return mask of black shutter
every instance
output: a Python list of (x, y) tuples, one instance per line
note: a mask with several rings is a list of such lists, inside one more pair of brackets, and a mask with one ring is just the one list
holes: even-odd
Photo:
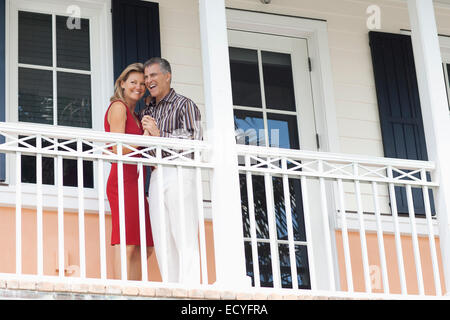
[[(5, 122), (6, 120), (5, 113), (6, 115), (5, 104), (5, 0), (0, 0), (0, 122)], [(5, 181), (6, 173), (6, 165), (5, 154), (0, 154), (0, 181)], [(4, 137), (0, 137), (0, 143), (4, 143), (5, 141)]]
[[(406, 35), (370, 31), (369, 36), (378, 103), (383, 144), (385, 157), (418, 160), (428, 160), (424, 130), (415, 67), (411, 37)], [(405, 187), (396, 187), (396, 195), (398, 214), (404, 214), (408, 213)], [(422, 190), (418, 188), (413, 188), (414, 209), (416, 214), (425, 214)], [(434, 203), (431, 191), (430, 196), (432, 210), (434, 214)]]
[(161, 57), (160, 40), (159, 13), (159, 7), (158, 3), (144, 1), (130, 0), (112, 0), (113, 47), (114, 71), (114, 79), (117, 79), (120, 74), (125, 67), (132, 63), (139, 62), (143, 63), (152, 57)]

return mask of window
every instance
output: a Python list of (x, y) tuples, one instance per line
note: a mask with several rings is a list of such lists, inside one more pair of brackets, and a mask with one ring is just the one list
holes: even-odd
[(237, 143), (263, 146), (278, 147), (292, 149), (300, 149), (298, 136), (297, 117), (291, 59), (289, 54), (241, 48), (229, 47), (230, 59), (235, 124)]
[[(90, 23), (89, 19), (80, 18), (79, 28), (71, 28), (68, 22), (69, 16), (22, 11), (18, 11), (18, 103), (17, 107), (18, 121), (54, 125), (88, 128), (92, 128), (91, 54), (90, 45)], [(22, 182), (29, 183), (36, 183), (36, 162), (34, 156), (22, 156)], [(77, 165), (76, 160), (63, 159), (63, 186), (77, 186)], [(43, 184), (54, 184), (55, 167), (53, 158), (43, 158)], [(93, 163), (85, 160), (83, 164), (84, 187), (93, 188)], [(46, 141), (41, 141), (44, 146)]]

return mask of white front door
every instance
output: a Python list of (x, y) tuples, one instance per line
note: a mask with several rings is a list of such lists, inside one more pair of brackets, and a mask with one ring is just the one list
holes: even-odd
[[(318, 147), (308, 50), (308, 40), (302, 38), (273, 35), (245, 31), (229, 30), (228, 34), (234, 117), (237, 143), (257, 146), (317, 151)], [(288, 243), (288, 230), (284, 199), (282, 178), (274, 175), (269, 183), (273, 188), (273, 211), (267, 208), (266, 193), (267, 177), (253, 173), (252, 180), (257, 248), (252, 247), (252, 243), (248, 205), (246, 176), (241, 173), (240, 178), (247, 274), (252, 277), (254, 286), (292, 288), (295, 282), (291, 273), (290, 251)], [(289, 178), (289, 186), (298, 288), (303, 289), (311, 289), (311, 272), (310, 267), (314, 269), (317, 286), (325, 289), (329, 285), (320, 279), (325, 279), (329, 265), (324, 254), (323, 226), (319, 186), (317, 181), (308, 181), (311, 235), (311, 239), (307, 239), (300, 178)], [(268, 214), (275, 213), (276, 227), (275, 235), (270, 235)], [(276, 237), (277, 247), (270, 246), (269, 238)], [(314, 242), (314, 255), (310, 249)], [(252, 259), (256, 252), (259, 259)], [(278, 264), (280, 270), (273, 270)], [(258, 260), (258, 268), (253, 265)], [(273, 265), (273, 259), (279, 261)]]

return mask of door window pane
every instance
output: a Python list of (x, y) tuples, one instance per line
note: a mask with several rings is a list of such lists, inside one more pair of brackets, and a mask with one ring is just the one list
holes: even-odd
[(47, 66), (52, 66), (52, 16), (47, 14), (43, 14), (19, 11), (19, 63)]
[(75, 69), (80, 70), (90, 70), (90, 53), (89, 24), (89, 20), (80, 18), (79, 29), (75, 27), (73, 28), (68, 28), (67, 23), (69, 17), (60, 16), (56, 16), (57, 62), (58, 67)]
[(62, 72), (57, 72), (58, 90), (58, 125), (70, 126), (86, 128), (92, 128), (91, 83), (91, 79), (90, 75), (77, 74)]
[(53, 80), (52, 71), (39, 70), (24, 68), (19, 68), (19, 95), (18, 100), (19, 104), (18, 109), (18, 117), (19, 121), (46, 124), (53, 124)]
[(269, 109), (273, 109), (291, 111), (295, 111), (296, 109), (294, 90), (292, 69), (291, 60), (291, 56), (288, 54), (273, 52), (262, 51), (262, 61), (264, 80), (264, 86), (266, 102), (266, 107)]
[(258, 55), (256, 50), (230, 47), (229, 49), (230, 61), (230, 66), (232, 89), (233, 105), (243, 106), (258, 107), (262, 108), (261, 90), (260, 83), (260, 77), (258, 63)]
[(234, 115), (236, 138), (238, 144), (252, 145), (257, 146), (265, 146), (265, 142), (263, 114), (260, 112), (255, 112), (238, 110), (234, 110)]
[(267, 113), (269, 136), (269, 141), (270, 147), (284, 148), (291, 149), (300, 149), (298, 134), (297, 117), (288, 115), (271, 113)]

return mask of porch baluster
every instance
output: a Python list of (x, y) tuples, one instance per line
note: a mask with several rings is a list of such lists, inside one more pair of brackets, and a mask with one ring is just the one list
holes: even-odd
[(412, 195), (412, 189), (410, 184), (406, 185), (406, 190), (408, 209), (411, 227), (411, 233), (413, 246), (413, 250), (415, 261), (416, 269), (416, 273), (418, 285), (420, 295), (425, 295), (423, 277), (419, 245), (417, 231), (414, 206)]
[(272, 273), (273, 283), (275, 288), (281, 288), (281, 280), (280, 269), (278, 241), (276, 222), (275, 212), (274, 208), (273, 189), (272, 176), (268, 173), (264, 173), (265, 188), (266, 200), (267, 214), (269, 233), (269, 237), (271, 257)]
[[(202, 280), (202, 284), (208, 284), (208, 279), (207, 256), (206, 245), (205, 226), (205, 222), (203, 204), (203, 192), (202, 183), (201, 170), (198, 166), (195, 170), (196, 172), (196, 196), (197, 210), (199, 218), (199, 226), (200, 248), (201, 270)], [(200, 153), (197, 149), (195, 155), (195, 159), (200, 160)]]
[[(405, 295), (407, 294), (407, 290), (406, 283), (404, 263), (402, 249), (400, 232), (398, 218), (397, 205), (394, 182), (389, 182), (389, 186), (390, 204), (393, 222), (394, 224), (394, 231), (396, 247), (397, 259), (401, 288), (401, 293)], [(393, 179), (393, 172), (392, 167), (390, 164), (387, 168), (388, 178), (392, 181)]]
[(104, 187), (105, 183), (104, 182), (104, 160), (99, 158), (97, 167), (98, 177), (98, 186), (97, 186), (99, 206), (99, 233), (100, 255), (100, 263), (101, 279), (105, 280), (107, 276), (106, 267), (106, 258), (105, 221), (105, 206)]
[[(431, 257), (432, 261), (433, 268), (433, 272), (435, 288), (435, 292), (437, 296), (442, 296), (442, 290), (437, 253), (435, 240), (435, 236), (433, 226), (433, 221), (431, 213), (429, 193), (429, 190), (427, 186), (423, 186), (422, 191), (424, 199), (425, 211), (427, 226)], [(421, 178), (423, 182), (427, 182), (427, 177), (425, 169), (421, 169)]]
[[(248, 199), (248, 209), (250, 228), (251, 245), (252, 253), (252, 261), (253, 267), (254, 283), (255, 287), (259, 288), (261, 286), (260, 281), (260, 277), (258, 249), (256, 226), (255, 212), (253, 190), (253, 185), (252, 174), (249, 170), (246, 173), (247, 199)], [(246, 167), (250, 167), (250, 156), (246, 154), (245, 159), (245, 163)]]
[(38, 154), (36, 156), (36, 207), (37, 229), (37, 272), (38, 276), (43, 276), (43, 258), (44, 254), (43, 249), (43, 201), (42, 178), (42, 154), (40, 153), (42, 148), (42, 139), (41, 135), (37, 135), (36, 146)]
[(387, 294), (390, 292), (388, 275), (385, 249), (383, 232), (382, 228), (382, 224), (380, 212), (379, 199), (378, 190), (378, 186), (377, 182), (372, 182), (372, 186), (374, 206), (375, 216), (376, 220), (377, 236), (381, 268), (384, 293)]
[(372, 291), (369, 267), (369, 262), (367, 245), (365, 225), (364, 218), (363, 206), (361, 196), (361, 192), (360, 181), (356, 179), (358, 175), (358, 164), (353, 162), (353, 172), (355, 177), (354, 186), (355, 184), (355, 190), (357, 205), (357, 210), (359, 221), (359, 227), (360, 239), (362, 254), (365, 285), (366, 292), (370, 293)]
[(57, 155), (57, 175), (58, 209), (58, 259), (59, 277), (65, 277), (65, 261), (64, 238), (64, 212), (63, 177), (63, 159), (61, 155)]
[(148, 280), (148, 274), (147, 251), (146, 227), (145, 212), (145, 206), (144, 199), (145, 195), (144, 188), (144, 168), (142, 162), (137, 163), (137, 169), (139, 174), (138, 177), (138, 190), (139, 212), (139, 219), (140, 235), (141, 267), (142, 281), (147, 282)]
[(314, 246), (312, 238), (311, 223), (311, 214), (309, 201), (307, 180), (306, 176), (302, 176), (301, 181), (302, 199), (305, 227), (307, 245), (307, 249), (309, 269), (310, 276), (311, 290), (317, 289), (317, 283), (314, 250)]
[(16, 152), (16, 274), (22, 274), (22, 197), (21, 164), (21, 152)]
[[(284, 203), (286, 216), (286, 220), (288, 235), (289, 254), (290, 260), (291, 273), (292, 283), (292, 287), (297, 290), (298, 287), (298, 281), (296, 259), (295, 245), (294, 243), (295, 239), (294, 238), (291, 203), (290, 199), (290, 195), (288, 175), (284, 173), (282, 177), (283, 181)], [(282, 161), (282, 169), (287, 171), (287, 162), (285, 158)]]
[(79, 137), (77, 140), (77, 151), (78, 155), (77, 160), (77, 173), (78, 195), (78, 217), (79, 239), (79, 250), (80, 272), (80, 277), (85, 279), (86, 274), (85, 235), (85, 223), (84, 200), (84, 179), (83, 172), (82, 141)]
[[(330, 290), (332, 291), (336, 291), (336, 287), (334, 269), (334, 265), (332, 252), (331, 233), (329, 225), (329, 217), (327, 205), (327, 200), (325, 184), (325, 180), (323, 176), (319, 176), (321, 202), (322, 226), (323, 228), (327, 262), (328, 266), (328, 274)], [(323, 161), (319, 159), (318, 164), (318, 171), (323, 175)]]
[(341, 215), (342, 227), (342, 238), (343, 242), (344, 254), (346, 273), (347, 284), (348, 288), (349, 293), (354, 291), (353, 282), (353, 277), (351, 263), (350, 251), (348, 234), (347, 223), (346, 211), (345, 204), (344, 193), (342, 179), (337, 179), (339, 196), (339, 202)]
[[(121, 269), (121, 280), (127, 280), (127, 262), (126, 239), (125, 216), (124, 190), (123, 162), (123, 161), (119, 159), (117, 163), (118, 187), (118, 193), (119, 215), (119, 223), (120, 245)], [(120, 141), (117, 145), (117, 153), (120, 158), (121, 159), (123, 155), (123, 145)]]

